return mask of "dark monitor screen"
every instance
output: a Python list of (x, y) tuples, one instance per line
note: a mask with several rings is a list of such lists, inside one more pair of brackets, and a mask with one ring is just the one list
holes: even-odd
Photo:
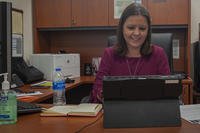
[(165, 99), (169, 99), (173, 98), (178, 99), (182, 92), (182, 88), (181, 79), (180, 75), (169, 75), (165, 76), (157, 75), (149, 75), (145, 76), (105, 76), (103, 80), (103, 89), (104, 101), (107, 100), (144, 100)]
[[(11, 12), (12, 8), (12, 4), (7, 2), (0, 2), (0, 73), (8, 73), (8, 81), (11, 82), (11, 53), (12, 35), (12, 17)], [(3, 79), (2, 75), (0, 78), (0, 84), (2, 83)], [(0, 87), (1, 89), (1, 84)]]

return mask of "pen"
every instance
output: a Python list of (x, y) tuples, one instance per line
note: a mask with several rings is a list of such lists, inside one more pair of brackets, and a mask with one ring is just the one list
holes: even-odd
[(41, 81), (43, 82), (36, 83), (31, 85), (31, 87), (42, 84), (48, 82), (46, 81)]

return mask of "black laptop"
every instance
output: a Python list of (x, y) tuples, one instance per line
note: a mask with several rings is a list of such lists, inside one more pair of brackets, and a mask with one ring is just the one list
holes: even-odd
[(165, 76), (157, 75), (149, 75), (145, 76), (105, 76), (103, 80), (104, 110), (104, 128), (121, 128), (140, 127), (173, 126), (180, 126), (181, 124), (179, 104), (179, 97), (182, 92), (182, 83), (181, 85), (182, 78), (177, 75), (169, 75)]

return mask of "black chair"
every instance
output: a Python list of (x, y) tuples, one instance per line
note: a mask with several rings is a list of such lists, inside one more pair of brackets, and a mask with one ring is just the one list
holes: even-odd
[[(166, 53), (166, 55), (167, 55), (170, 68), (171, 73), (173, 73), (173, 65), (172, 46), (173, 34), (171, 33), (152, 33), (151, 42), (151, 43), (159, 46), (163, 48)], [(109, 47), (112, 46), (117, 43), (117, 36), (113, 35), (114, 36), (109, 36), (108, 38), (108, 42), (107, 46)]]

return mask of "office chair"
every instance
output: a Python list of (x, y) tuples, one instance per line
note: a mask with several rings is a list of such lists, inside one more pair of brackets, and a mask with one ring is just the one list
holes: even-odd
[[(173, 73), (173, 59), (172, 46), (173, 34), (171, 33), (152, 33), (151, 39), (151, 43), (159, 46), (163, 48), (166, 53), (166, 55), (167, 55), (170, 68), (171, 73)], [(107, 46), (110, 47), (116, 44), (117, 42), (117, 36), (115, 35), (110, 36), (108, 38), (108, 42)]]

